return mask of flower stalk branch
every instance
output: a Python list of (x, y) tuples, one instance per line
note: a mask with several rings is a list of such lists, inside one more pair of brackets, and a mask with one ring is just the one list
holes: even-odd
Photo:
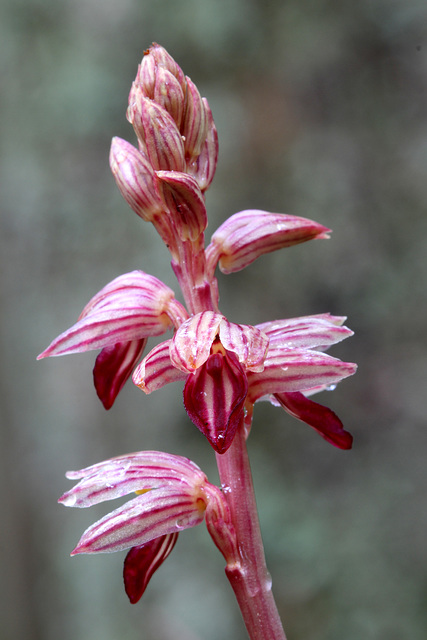
[[(144, 55), (130, 92), (127, 116), (137, 136), (138, 147), (114, 137), (110, 154), (111, 169), (124, 199), (141, 219), (152, 223), (171, 255), (171, 265), (181, 289), (185, 305), (176, 300), (174, 292), (156, 277), (139, 270), (119, 276), (97, 293), (83, 309), (76, 323), (56, 338), (38, 358), (100, 349), (93, 371), (96, 391), (105, 408), (110, 409), (129, 377), (146, 395), (172, 382), (184, 383), (184, 405), (189, 417), (215, 452), (222, 488), (211, 484), (201, 469), (187, 458), (157, 451), (138, 452), (108, 460), (66, 476), (79, 482), (59, 500), (65, 506), (86, 507), (132, 493), (137, 496), (94, 523), (85, 532), (71, 555), (128, 550), (124, 564), (124, 586), (131, 603), (138, 602), (153, 575), (175, 547), (180, 532), (204, 522), (214, 542), (226, 560), (226, 574), (233, 589), (251, 640), (286, 640), (272, 591), (266, 564), (246, 443), (251, 429), (255, 403), (265, 399), (311, 427), (327, 441), (340, 449), (350, 449), (353, 440), (336, 414), (309, 397), (334, 385), (355, 372), (357, 366), (324, 353), (328, 348), (353, 334), (344, 324), (345, 318), (327, 313), (265, 322), (256, 326), (233, 323), (220, 312), (216, 267), (226, 274), (242, 270), (264, 254), (312, 240), (329, 238), (329, 228), (302, 217), (249, 209), (233, 214), (214, 233), (205, 248), (207, 217), (204, 195), (214, 176), (218, 152), (218, 137), (209, 104), (164, 48), (154, 44)], [(168, 331), (172, 333), (143, 356), (149, 338), (161, 336)]]

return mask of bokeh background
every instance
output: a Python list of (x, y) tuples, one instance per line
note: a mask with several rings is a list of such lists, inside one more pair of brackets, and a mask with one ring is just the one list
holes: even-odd
[(306, 244), (264, 257), (239, 274), (220, 277), (222, 311), (235, 321), (248, 323), (328, 311), (347, 316), (356, 336), (335, 348), (332, 354), (359, 363), (359, 373), (319, 400), (336, 410), (356, 439), (352, 452), (335, 450), (310, 429), (268, 404), (257, 405), (250, 449), (268, 563), (289, 640), (423, 640), (427, 635), (426, 389), (427, 21), (426, 0), (54, 0), (2, 0), (0, 8), (1, 135), (0, 336), (1, 503), (0, 546), (0, 640), (190, 640), (245, 639), (246, 634), (223, 571), (223, 561), (203, 526), (184, 533), (138, 605), (129, 605), (120, 582), (124, 554), (68, 557), (83, 530), (109, 508), (73, 511), (56, 504), (57, 497), (70, 486), (63, 472), (134, 450), (159, 449), (191, 457), (216, 481), (213, 452), (185, 415), (178, 384), (147, 397), (129, 383), (109, 413), (103, 410), (91, 385), (94, 353), (37, 362), (35, 357), (56, 335), (72, 324), (91, 295), (119, 274), (141, 267), (176, 288), (166, 251), (153, 229), (135, 216), (120, 197), (108, 167), (109, 144), (113, 134), (135, 140), (125, 117), (128, 90), (143, 52), (154, 39), (166, 47), (209, 100), (220, 135), (220, 154), (217, 176), (207, 198), (211, 232), (232, 213), (245, 208), (259, 208), (310, 217), (334, 229), (331, 240)]

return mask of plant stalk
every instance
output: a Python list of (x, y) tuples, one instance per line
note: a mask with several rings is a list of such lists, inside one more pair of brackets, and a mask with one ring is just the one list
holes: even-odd
[(271, 579), (266, 566), (265, 558), (246, 442), (243, 420), (230, 447), (225, 454), (216, 454), (216, 458), (223, 491), (229, 505), (232, 521), (235, 529), (240, 558), (240, 563), (226, 566), (226, 574), (235, 593), (249, 636), (251, 640), (286, 640), (286, 638), (271, 588)]

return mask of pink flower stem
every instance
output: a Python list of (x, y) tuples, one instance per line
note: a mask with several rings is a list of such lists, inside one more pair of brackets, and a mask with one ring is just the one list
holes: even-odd
[(204, 236), (202, 232), (196, 240), (184, 240), (177, 239), (176, 244), (176, 256), (173, 256), (171, 264), (172, 268), (179, 283), (188, 311), (192, 314), (208, 310), (218, 312), (218, 295), (215, 287), (212, 282), (208, 279), (206, 272), (206, 259), (204, 247)]
[(240, 558), (238, 562), (226, 565), (226, 574), (235, 593), (249, 636), (251, 640), (286, 640), (285, 634), (271, 589), (271, 578), (267, 570), (256, 504), (251, 472), (247, 450), (244, 426), (242, 422), (230, 447), (225, 454), (216, 454), (217, 463), (221, 482), (231, 513), (231, 518), (235, 529)]

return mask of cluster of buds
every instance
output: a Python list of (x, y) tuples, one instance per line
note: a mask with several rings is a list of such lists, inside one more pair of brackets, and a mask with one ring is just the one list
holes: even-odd
[[(310, 240), (328, 238), (329, 229), (306, 218), (249, 209), (231, 216), (213, 234), (206, 248), (204, 234), (207, 224), (204, 194), (214, 176), (218, 151), (217, 133), (208, 103), (164, 48), (154, 44), (145, 54), (130, 92), (127, 116), (137, 136), (138, 148), (119, 138), (112, 139), (110, 165), (118, 186), (127, 203), (142, 219), (152, 223), (171, 254), (171, 264), (182, 291), (184, 306), (175, 297), (173, 291), (158, 279), (140, 270), (115, 278), (89, 301), (76, 323), (52, 342), (39, 358), (100, 349), (94, 368), (95, 390), (108, 410), (131, 374), (135, 384), (147, 394), (175, 380), (184, 382), (184, 404), (189, 416), (219, 456), (226, 456), (238, 433), (249, 434), (255, 401), (264, 399), (284, 408), (288, 413), (313, 427), (322, 437), (339, 448), (350, 449), (353, 439), (333, 412), (308, 398), (354, 373), (356, 367), (324, 353), (326, 348), (353, 334), (343, 323), (345, 318), (326, 314), (273, 321), (254, 326), (232, 323), (221, 313), (215, 269), (229, 274), (244, 268), (263, 254)], [(131, 601), (137, 601), (153, 572), (172, 550), (179, 531), (205, 521), (212, 536), (230, 566), (237, 566), (240, 558), (227, 494), (210, 484), (201, 470), (190, 460), (158, 452), (143, 452), (109, 460), (79, 472), (68, 473), (69, 478), (82, 480), (59, 500), (67, 506), (86, 506), (136, 491), (138, 496), (87, 529), (73, 554), (130, 549), (125, 564), (125, 584)], [(158, 336), (172, 329), (173, 335), (157, 345), (141, 360), (148, 338)]]

